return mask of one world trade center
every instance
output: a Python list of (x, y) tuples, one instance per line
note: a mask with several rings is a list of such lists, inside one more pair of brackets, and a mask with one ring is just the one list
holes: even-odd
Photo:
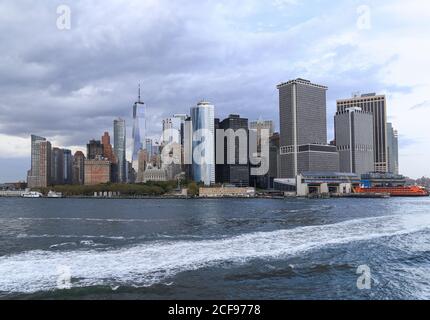
[(134, 103), (133, 108), (133, 126), (132, 137), (133, 143), (132, 148), (132, 166), (136, 173), (138, 171), (138, 157), (139, 153), (143, 148), (143, 142), (145, 138), (145, 118), (144, 103), (141, 99), (141, 90), (139, 84), (138, 101)]

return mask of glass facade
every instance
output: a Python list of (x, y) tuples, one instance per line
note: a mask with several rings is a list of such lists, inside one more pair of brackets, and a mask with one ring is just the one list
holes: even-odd
[(114, 152), (118, 160), (118, 182), (123, 183), (127, 181), (126, 158), (126, 133), (125, 120), (119, 119), (114, 121)]
[(215, 131), (214, 106), (207, 102), (200, 102), (197, 106), (191, 108), (191, 114), (193, 137), (192, 148), (193, 152), (192, 171), (193, 180), (197, 182), (202, 182), (206, 185), (210, 185), (215, 183)]
[(133, 126), (132, 137), (133, 141), (132, 152), (132, 165), (136, 172), (138, 171), (138, 164), (139, 154), (140, 150), (144, 149), (143, 142), (145, 138), (145, 117), (144, 104), (141, 102), (136, 102), (133, 107)]

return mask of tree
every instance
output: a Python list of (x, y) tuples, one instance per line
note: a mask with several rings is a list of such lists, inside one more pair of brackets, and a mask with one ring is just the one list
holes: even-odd
[(188, 194), (191, 196), (198, 196), (199, 192), (199, 188), (196, 182), (191, 182), (188, 186)]

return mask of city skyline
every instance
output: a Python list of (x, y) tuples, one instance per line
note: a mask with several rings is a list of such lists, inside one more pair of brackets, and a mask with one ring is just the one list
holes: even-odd
[[(280, 132), (275, 132), (281, 139), (281, 144), (277, 151), (279, 159), (278, 178), (291, 178), (302, 172), (328, 170), (332, 172), (348, 172), (361, 174), (371, 172), (387, 172), (399, 174), (398, 140), (399, 136), (392, 123), (386, 122), (386, 116), (378, 116), (382, 112), (373, 111), (373, 105), (366, 99), (378, 99), (382, 101), (383, 115), (386, 115), (386, 96), (372, 93), (359, 95), (356, 92), (352, 98), (337, 100), (337, 112), (332, 123), (335, 133), (334, 141), (328, 142), (326, 112), (326, 95), (327, 87), (299, 77), (276, 85), (279, 92), (279, 102), (280, 122)], [(371, 170), (361, 170), (352, 165), (356, 160), (351, 160), (351, 167), (342, 166), (342, 153), (345, 149), (344, 140), (349, 139), (344, 128), (342, 132), (342, 144), (336, 144), (339, 112), (354, 111), (365, 111), (362, 107), (366, 108), (370, 117), (383, 124), (386, 147), (386, 165), (381, 170), (376, 163)], [(140, 84), (138, 102), (134, 103), (132, 116), (133, 128), (131, 150), (127, 149), (126, 120), (119, 118), (113, 121), (114, 146), (110, 145), (110, 133), (106, 130), (100, 140), (91, 139), (87, 145), (86, 156), (88, 160), (102, 159), (108, 160), (111, 165), (119, 165), (112, 169), (119, 175), (115, 178), (113, 170), (108, 179), (114, 182), (134, 182), (136, 175), (129, 181), (128, 173), (122, 174), (122, 170), (130, 170), (123, 167), (128, 163), (133, 166), (134, 176), (140, 172), (140, 155), (138, 164), (133, 161), (136, 150), (136, 138), (140, 141), (139, 121), (145, 117), (138, 118), (136, 105), (141, 104)], [(196, 106), (191, 107), (189, 120), (193, 125), (192, 131), (205, 130), (215, 126), (215, 130), (221, 129), (220, 120), (217, 116), (214, 104), (201, 100)], [(72, 150), (52, 146), (52, 155), (57, 150), (61, 152), (61, 158), (52, 157), (51, 175), (49, 179), (51, 183), (56, 181), (60, 184), (71, 184), (73, 179), (72, 166)], [(180, 142), (184, 127), (172, 124), (172, 119), (177, 120), (182, 117), (184, 121), (188, 116), (181, 114), (162, 120), (162, 131), (160, 135), (160, 146)], [(215, 132), (212, 133), (213, 142), (202, 142), (194, 136), (190, 152), (194, 157), (192, 178), (197, 182), (201, 177), (207, 186), (215, 182), (215, 161), (209, 174), (196, 174), (200, 169), (195, 168), (196, 157), (194, 149), (198, 147), (215, 152)], [(274, 133), (273, 120), (265, 120), (261, 119), (250, 121), (246, 127), (246, 131), (265, 128), (271, 138)], [(367, 134), (373, 142), (369, 142), (372, 152), (379, 140), (373, 131), (381, 131), (377, 126), (369, 132), (365, 132), (369, 126), (359, 126), (355, 135)], [(145, 143), (139, 143), (138, 150), (152, 153), (153, 144), (149, 150), (147, 142), (153, 139), (144, 138)], [(212, 109), (210, 116), (196, 111), (208, 106)], [(31, 134), (32, 147), (35, 138), (52, 143), (46, 138)], [(221, 122), (237, 118), (240, 119), (240, 115), (231, 114)], [(79, 148), (73, 153), (85, 155), (84, 148)], [(299, 157), (292, 156), (295, 142)], [(58, 170), (55, 161), (65, 162), (63, 166)], [(315, 155), (315, 160), (305, 160), (311, 155)], [(255, 137), (257, 145), (261, 144), (260, 137)], [(27, 182), (31, 175), (32, 169), (28, 171)], [(33, 168), (33, 151), (31, 151), (31, 162)], [(304, 158), (301, 154), (306, 152), (310, 154)], [(61, 174), (61, 179), (53, 178)], [(126, 158), (131, 153), (131, 159)], [(328, 152), (333, 155), (327, 157)], [(376, 137), (374, 142), (372, 136)]]
[[(429, 105), (427, 93), (430, 86), (422, 66), (429, 51), (422, 24), (426, 22), (423, 6), (384, 1), (370, 7), (371, 26), (360, 25), (357, 9), (363, 4), (347, 0), (336, 8), (330, 2), (325, 9), (312, 0), (305, 7), (301, 1), (278, 1), (265, 5), (252, 1), (234, 5), (229, 3), (196, 5), (195, 10), (185, 12), (178, 3), (167, 9), (165, 1), (151, 2), (123, 8), (124, 12), (114, 18), (115, 6), (109, 3), (98, 17), (91, 14), (97, 7), (77, 0), (71, 7), (73, 23), (71, 30), (61, 31), (56, 28), (56, 1), (34, 7), (33, 28), (19, 24), (18, 13), (25, 12), (19, 3), (2, 4), (1, 10), (9, 14), (8, 32), (4, 34), (5, 52), (0, 63), (3, 80), (0, 84), (1, 103), (0, 132), (0, 182), (25, 180), (25, 172), (30, 166), (28, 136), (33, 133), (49, 138), (53, 145), (74, 151), (82, 149), (85, 142), (110, 128), (112, 119), (119, 117), (127, 119), (127, 143), (131, 142), (130, 107), (135, 99), (136, 83), (143, 81), (146, 102), (151, 110), (149, 123), (153, 124), (149, 137), (161, 131), (161, 119), (186, 110), (199, 99), (207, 98), (217, 106), (217, 117), (226, 118), (231, 110), (251, 120), (262, 118), (272, 120), (279, 131), (277, 92), (273, 87), (285, 80), (302, 77), (328, 86), (327, 117), (329, 140), (334, 137), (332, 124), (337, 100), (349, 98), (354, 91), (374, 92), (387, 95), (388, 120), (399, 130), (401, 172), (410, 177), (430, 176), (426, 165), (430, 159), (425, 120)], [(51, 35), (53, 43), (70, 48), (63, 53), (67, 58), (51, 57), (52, 47), (32, 31)], [(201, 31), (198, 13), (211, 12), (204, 17), (209, 21)], [(117, 33), (111, 31), (123, 22), (122, 17), (130, 18)], [(192, 22), (189, 29), (183, 28), (181, 23), (185, 18)], [(416, 18), (406, 21), (400, 17), (405, 12)], [(156, 25), (160, 38), (150, 38)], [(171, 48), (167, 46), (171, 38), (179, 40)], [(20, 34), (22, 46), (14, 40), (16, 33)], [(314, 41), (314, 48), (306, 48), (307, 41)], [(388, 50), (378, 50), (382, 40)], [(320, 26), (318, 35), (313, 34), (314, 26)], [(142, 26), (135, 22), (142, 20), (148, 21)], [(329, 18), (340, 12), (335, 21)], [(127, 44), (122, 50), (116, 44)]]

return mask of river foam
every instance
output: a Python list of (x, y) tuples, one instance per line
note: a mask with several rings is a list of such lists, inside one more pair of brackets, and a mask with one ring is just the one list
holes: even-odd
[(14, 255), (0, 257), (0, 293), (30, 293), (56, 289), (60, 269), (69, 268), (73, 281), (73, 286), (82, 287), (100, 285), (116, 285), (149, 286), (164, 280), (182, 271), (193, 270), (226, 262), (238, 262), (245, 263), (253, 259), (279, 259), (300, 254), (310, 250), (316, 250), (330, 246), (418, 232), (430, 228), (430, 215), (421, 213), (404, 215), (359, 219), (328, 225), (300, 227), (294, 229), (246, 234), (224, 239), (191, 241), (177, 241), (167, 240), (135, 245), (118, 249), (101, 250), (89, 249), (70, 251), (31, 251)]

